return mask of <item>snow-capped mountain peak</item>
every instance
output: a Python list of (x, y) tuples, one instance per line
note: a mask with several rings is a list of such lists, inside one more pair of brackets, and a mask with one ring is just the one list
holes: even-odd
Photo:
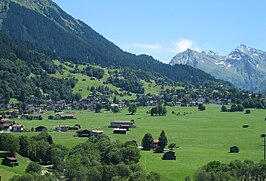
[(237, 47), (237, 51), (238, 50), (244, 53), (247, 52), (251, 51), (249, 50), (251, 49), (247, 46), (243, 44), (241, 44)]
[(202, 70), (214, 76), (214, 77), (232, 82), (235, 86), (240, 88), (254, 91), (259, 87), (262, 81), (266, 80), (266, 52), (253, 48), (247, 46), (243, 44), (239, 44), (228, 56), (223, 56), (218, 53), (214, 51), (203, 51), (200, 53), (192, 50), (188, 50), (182, 53), (177, 54), (170, 63), (170, 65), (179, 64), (185, 64)]
[(210, 49), (210, 52), (209, 50), (207, 54), (213, 56), (221, 56), (221, 54), (215, 51), (211, 51)]

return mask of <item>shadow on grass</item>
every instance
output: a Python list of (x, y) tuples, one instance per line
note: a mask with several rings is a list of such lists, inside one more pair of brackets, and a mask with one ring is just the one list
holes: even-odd
[(8, 156), (8, 152), (0, 152), (0, 157), (2, 158), (6, 158)]

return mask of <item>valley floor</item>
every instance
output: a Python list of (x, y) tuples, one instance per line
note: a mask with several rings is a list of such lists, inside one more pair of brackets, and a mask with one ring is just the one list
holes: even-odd
[[(198, 111), (197, 107), (167, 107), (168, 114), (165, 116), (151, 116), (146, 113), (151, 107), (143, 107), (138, 109), (135, 115), (129, 115), (126, 108), (119, 113), (115, 114), (111, 112), (103, 111), (99, 113), (84, 111), (72, 111), (77, 119), (69, 120), (48, 120), (48, 116), (55, 114), (52, 112), (47, 112), (43, 117), (44, 119), (40, 121), (34, 120), (30, 121), (26, 120), (16, 120), (16, 123), (20, 123), (25, 125), (27, 130), (42, 125), (47, 127), (50, 135), (52, 135), (54, 142), (70, 148), (79, 143), (84, 142), (87, 138), (77, 138), (74, 131), (63, 132), (61, 133), (53, 131), (56, 126), (61, 125), (66, 125), (73, 126), (80, 123), (82, 129), (100, 129), (113, 140), (125, 141), (130, 140), (136, 140), (139, 145), (145, 133), (151, 133), (154, 139), (158, 139), (160, 132), (164, 130), (168, 139), (168, 144), (174, 143), (180, 148), (175, 148), (176, 156), (177, 159), (173, 161), (166, 161), (161, 159), (163, 154), (158, 154), (151, 151), (141, 151), (141, 159), (140, 164), (146, 170), (160, 173), (163, 180), (183, 180), (187, 176), (193, 177), (197, 169), (211, 161), (217, 160), (223, 162), (229, 162), (232, 160), (252, 160), (257, 162), (263, 159), (263, 141), (259, 135), (266, 132), (266, 123), (265, 118), (266, 114), (266, 110), (251, 109), (251, 114), (244, 114), (244, 112), (220, 112), (221, 105), (206, 105), (206, 111)], [(117, 135), (112, 133), (112, 129), (107, 127), (112, 120), (135, 120), (136, 128), (132, 128), (126, 135)], [(8, 168), (1, 166), (0, 174), (3, 179), (22, 172), (16, 168)], [(229, 148), (234, 145), (238, 146), (241, 151), (237, 154), (229, 153)], [(24, 132), (22, 133), (12, 133), (16, 136), (24, 135), (31, 136), (37, 134), (36, 132)], [(172, 113), (172, 111), (180, 113), (179, 117)], [(243, 124), (248, 124), (249, 128), (242, 128)]]

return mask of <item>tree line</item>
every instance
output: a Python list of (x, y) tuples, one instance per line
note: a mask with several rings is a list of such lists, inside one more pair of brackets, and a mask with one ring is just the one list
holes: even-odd
[(152, 110), (148, 111), (151, 115), (152, 116), (156, 115), (157, 117), (157, 115), (161, 116), (165, 116), (167, 114), (167, 110), (166, 107), (165, 107), (160, 104), (161, 105), (156, 106), (150, 109)]
[(223, 181), (232, 180), (265, 180), (266, 178), (266, 162), (262, 161), (258, 163), (254, 163), (253, 161), (247, 160), (243, 161), (235, 160), (227, 164), (216, 161), (211, 162), (204, 166), (196, 173), (195, 178), (196, 181), (211, 180), (219, 180)]
[(0, 102), (5, 104), (9, 103), (11, 98), (15, 98), (23, 102), (35, 103), (39, 103), (43, 100), (48, 99), (57, 100), (62, 99), (73, 100), (77, 99), (78, 95), (72, 94), (72, 89), (78, 81), (74, 78), (66, 79), (60, 79), (51, 77), (50, 75), (56, 72), (58, 68), (53, 62), (50, 57), (42, 53), (37, 52), (32, 46), (26, 43), (18, 41), (13, 40), (9, 38), (5, 35), (0, 34), (0, 85), (1, 83), (0, 92)]
[[(138, 164), (140, 157), (140, 152), (135, 141), (128, 141), (124, 143), (118, 141), (112, 142), (108, 136), (102, 135), (95, 137), (91, 137), (85, 142), (77, 145), (70, 149), (65, 148), (61, 145), (54, 144), (51, 136), (44, 132), (36, 136), (30, 137), (22, 136), (18, 138), (15, 137), (11, 134), (0, 134), (0, 150), (8, 151), (11, 156), (15, 156), (16, 151), (23, 156), (28, 158), (32, 161), (41, 164), (53, 164), (53, 176), (49, 175), (44, 179), (49, 180), (54, 179), (54, 177), (59, 178), (63, 177), (67, 180), (86, 180), (105, 181), (124, 180), (135, 181), (139, 180), (144, 181), (160, 181), (160, 175), (156, 173), (148, 173), (141, 168)], [(11, 179), (12, 181), (37, 180), (41, 178), (36, 172), (40, 170), (36, 164), (30, 164), (27, 169), (28, 174), (20, 176), (16, 176)]]

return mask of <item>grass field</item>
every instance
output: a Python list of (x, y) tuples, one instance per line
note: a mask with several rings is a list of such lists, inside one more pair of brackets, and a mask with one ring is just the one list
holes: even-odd
[[(119, 93), (124, 93), (127, 91), (120, 91), (120, 88), (115, 86), (111, 84), (104, 84), (110, 76), (107, 69), (105, 68), (101, 68), (105, 71), (104, 77), (100, 80), (94, 79), (96, 80), (91, 80), (89, 76), (78, 73), (74, 74), (69, 72), (70, 70), (74, 70), (75, 69), (71, 67), (64, 63), (61, 63), (55, 59), (54, 63), (59, 66), (61, 64), (61, 65), (66, 68), (63, 70), (63, 75), (58, 72), (57, 73), (52, 75), (53, 77), (60, 78), (74, 77), (79, 80), (78, 81), (76, 85), (73, 89), (73, 93), (80, 93), (83, 98), (86, 98), (92, 92), (89, 90), (87, 90), (88, 84), (90, 87), (95, 86), (93, 87), (105, 86), (109, 87), (111, 90), (115, 90)], [(162, 89), (161, 88), (162, 86), (156, 84), (154, 80), (153, 79), (151, 84), (143, 80), (141, 80), (141, 84), (142, 83), (145, 90), (145, 94), (159, 94)], [(124, 95), (126, 96), (118, 96), (116, 97), (120, 100), (124, 99), (127, 100), (135, 100), (137, 95), (133, 92), (131, 96)], [(168, 86), (164, 86), (164, 90), (169, 89), (175, 88), (176, 89), (183, 89), (183, 87), (178, 86), (174, 87)], [(81, 70), (85, 68), (85, 65), (80, 65), (77, 67)], [(95, 67), (100, 68), (102, 67), (97, 66), (96, 65)], [(116, 69), (112, 69), (113, 71)]]
[[(122, 112), (116, 114), (109, 112), (96, 113), (84, 111), (73, 111), (77, 119), (73, 120), (47, 120), (49, 113), (43, 116), (45, 120), (39, 121), (34, 121), (18, 120), (15, 122), (24, 124), (29, 129), (41, 125), (47, 126), (55, 142), (61, 144), (70, 148), (75, 145), (86, 140), (86, 138), (80, 138), (74, 137), (75, 132), (71, 131), (63, 133), (59, 133), (51, 131), (58, 125), (67, 125), (72, 126), (77, 123), (81, 125), (83, 129), (101, 129), (113, 140), (127, 141), (128, 140), (135, 140), (140, 143), (145, 133), (151, 133), (156, 140), (163, 128), (168, 139), (168, 143), (175, 143), (180, 147), (175, 149), (177, 160), (173, 161), (165, 161), (161, 159), (162, 154), (156, 154), (151, 151), (142, 151), (140, 164), (146, 170), (160, 173), (164, 180), (183, 180), (187, 176), (193, 176), (198, 168), (211, 161), (218, 160), (222, 162), (229, 162), (236, 159), (241, 160), (249, 159), (257, 162), (263, 159), (263, 153), (262, 140), (259, 135), (266, 132), (266, 121), (264, 121), (266, 114), (266, 110), (259, 110), (251, 109), (251, 114), (247, 115), (242, 112), (238, 113), (223, 113), (219, 111), (221, 106), (215, 105), (207, 105), (207, 110), (202, 112), (198, 111), (196, 107), (189, 108), (179, 107), (167, 107), (168, 112), (167, 116), (160, 117), (158, 116), (151, 116), (145, 113), (149, 108), (138, 108), (136, 115), (128, 115), (126, 108)], [(112, 134), (112, 129), (108, 128), (110, 121), (117, 120), (130, 120), (135, 119), (136, 128), (132, 129), (125, 135), (116, 135)], [(229, 148), (234, 145), (238, 146), (241, 151), (237, 154), (229, 154)], [(171, 113), (173, 111), (182, 113), (185, 112), (191, 113), (184, 116), (177, 116)], [(26, 132), (13, 134), (17, 136), (24, 134), (30, 136), (39, 133)], [(249, 128), (243, 129), (242, 124), (248, 124)]]
[[(9, 178), (14, 176), (15, 175), (19, 175), (25, 173), (26, 168), (30, 162), (30, 160), (21, 156), (18, 154), (16, 154), (16, 158), (18, 159), (19, 165), (18, 167), (8, 167), (0, 164), (0, 174), (2, 181), (7, 181)], [(1, 152), (0, 150), (0, 162), (1, 164), (3, 159), (2, 154), (5, 152)]]
[[(89, 94), (93, 93), (89, 90), (87, 90), (88, 84), (90, 87), (95, 86), (93, 87), (106, 86), (110, 88), (110, 89), (114, 91), (115, 90), (120, 93), (124, 92), (122, 91), (120, 91), (118, 87), (116, 87), (111, 84), (104, 84), (110, 76), (107, 69), (106, 68), (102, 68), (105, 72), (104, 77), (100, 80), (94, 79), (96, 80), (91, 80), (89, 76), (78, 73), (74, 74), (69, 72), (69, 70), (73, 70), (74, 69), (70, 67), (65, 64), (62, 64), (58, 61), (53, 61), (58, 65), (62, 65), (66, 68), (63, 72), (63, 74), (58, 73), (51, 75), (57, 78), (62, 78), (73, 77), (76, 79), (78, 79), (78, 81), (74, 88), (73, 89), (73, 93), (80, 93), (83, 98), (86, 98)], [(116, 96), (120, 99), (136, 99), (136, 94), (131, 93), (133, 94), (130, 96), (126, 96), (120, 97), (122, 96)], [(79, 65), (79, 69), (81, 70), (82, 69), (86, 67), (83, 65)], [(96, 66), (96, 67), (100, 68), (97, 66)]]

